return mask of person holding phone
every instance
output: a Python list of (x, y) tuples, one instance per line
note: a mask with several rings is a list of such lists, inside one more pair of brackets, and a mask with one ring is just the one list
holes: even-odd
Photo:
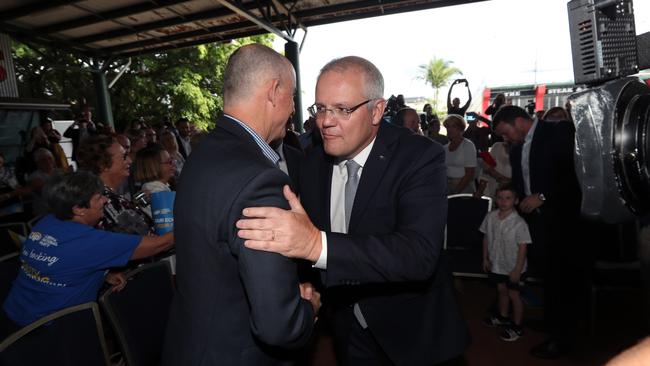
[[(465, 79), (457, 79), (451, 85), (448, 93), (447, 102), (447, 115), (454, 114), (459, 115), (465, 118), (465, 114), (470, 105), (472, 98), (471, 92), (468, 85), (468, 81)], [(466, 88), (467, 88), (468, 98), (467, 102), (460, 108), (460, 99), (458, 98), (451, 99), (452, 91), (455, 85), (460, 83), (464, 83)]]

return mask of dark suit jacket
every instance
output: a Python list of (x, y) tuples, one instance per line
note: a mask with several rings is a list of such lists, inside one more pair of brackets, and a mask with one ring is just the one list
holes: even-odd
[(180, 154), (187, 160), (189, 154), (186, 152), (185, 147), (180, 136), (177, 131), (178, 130), (174, 130), (177, 143)]
[(278, 254), (247, 249), (237, 235), (235, 224), (245, 207), (264, 206), (289, 207), (281, 192), (283, 185), (289, 183), (288, 177), (265, 157), (249, 134), (229, 118), (223, 117), (192, 154), (184, 167), (177, 192), (174, 211), (177, 264), (177, 291), (172, 303), (163, 358), (163, 365), (271, 365), (282, 364), (291, 358), (286, 350), (299, 347), (306, 343), (312, 332), (314, 314), (310, 303), (300, 298), (296, 262)]
[(291, 181), (291, 187), (295, 194), (299, 194), (299, 183), (300, 167), (303, 156), (302, 151), (295, 148), (295, 147), (285, 144), (282, 145), (284, 157), (286, 161), (287, 167)]
[[(429, 365), (449, 359), (460, 354), (468, 344), (468, 334), (453, 293), (451, 274), (441, 252), (447, 211), (445, 155), (441, 146), (424, 137), (412, 134), (409, 130), (383, 122), (364, 168), (355, 198), (348, 234), (330, 233), (330, 196), (333, 159), (325, 154), (322, 145), (309, 152), (301, 169), (300, 183), (301, 201), (315, 225), (327, 232), (328, 246), (327, 269), (323, 275), (328, 305), (332, 308), (334, 333), (342, 334), (349, 325), (350, 304), (358, 302), (372, 333), (387, 355), (398, 365)], [(339, 338), (334, 341), (345, 342)]]
[[(529, 159), (529, 165), (531, 192), (544, 194), (546, 200), (540, 208), (541, 213), (558, 218), (570, 216), (575, 217), (579, 216), (581, 198), (580, 189), (575, 172), (573, 156), (574, 150), (574, 140), (575, 128), (570, 122), (564, 121), (551, 123), (539, 120), (533, 135)], [(523, 143), (511, 147), (510, 158), (512, 169), (512, 179), (520, 197), (525, 197), (524, 183), (521, 165)]]

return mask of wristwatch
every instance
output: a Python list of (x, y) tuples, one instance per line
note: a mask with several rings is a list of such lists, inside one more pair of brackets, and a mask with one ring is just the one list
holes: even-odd
[(546, 198), (544, 194), (543, 193), (539, 193), (538, 195), (539, 199), (543, 202), (546, 201)]

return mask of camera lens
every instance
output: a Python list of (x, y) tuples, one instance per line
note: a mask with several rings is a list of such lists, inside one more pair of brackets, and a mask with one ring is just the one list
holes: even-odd
[(630, 83), (621, 93), (617, 102), (614, 132), (614, 169), (616, 173), (618, 187), (621, 195), (629, 209), (638, 216), (650, 211), (650, 162), (648, 154), (650, 154), (650, 89), (647, 85), (640, 83)]

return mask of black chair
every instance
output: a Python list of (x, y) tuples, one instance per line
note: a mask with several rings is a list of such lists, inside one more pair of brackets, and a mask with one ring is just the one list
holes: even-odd
[(110, 288), (100, 296), (99, 303), (106, 314), (117, 337), (126, 365), (131, 366), (159, 365), (168, 313), (174, 291), (173, 282), (169, 261), (160, 261), (142, 266), (126, 274), (128, 281), (124, 289), (118, 292), (112, 292)]
[(98, 307), (94, 301), (60, 310), (42, 318), (12, 334), (0, 344), (0, 365), (13, 365), (30, 366), (53, 365), (79, 366), (98, 365), (110, 365)]
[(0, 258), (0, 304), (2, 304), (6, 298), (11, 288), (11, 286), (17, 275), (20, 267), (20, 257), (18, 252), (14, 252), (6, 255)]
[(6, 223), (0, 223), (0, 257), (17, 251), (22, 247), (22, 242), (25, 239), (29, 232), (26, 224), (21, 222), (8, 222)]
[(478, 230), (486, 214), (492, 210), (492, 201), (490, 197), (484, 196), (480, 198), (476, 198), (471, 194), (468, 193), (448, 195), (448, 209), (447, 224), (445, 230), (445, 239), (443, 247), (450, 259), (451, 267), (452, 271), (455, 276), (467, 277), (477, 277), (481, 278), (486, 276), (482, 269), (482, 244), (483, 234)]

